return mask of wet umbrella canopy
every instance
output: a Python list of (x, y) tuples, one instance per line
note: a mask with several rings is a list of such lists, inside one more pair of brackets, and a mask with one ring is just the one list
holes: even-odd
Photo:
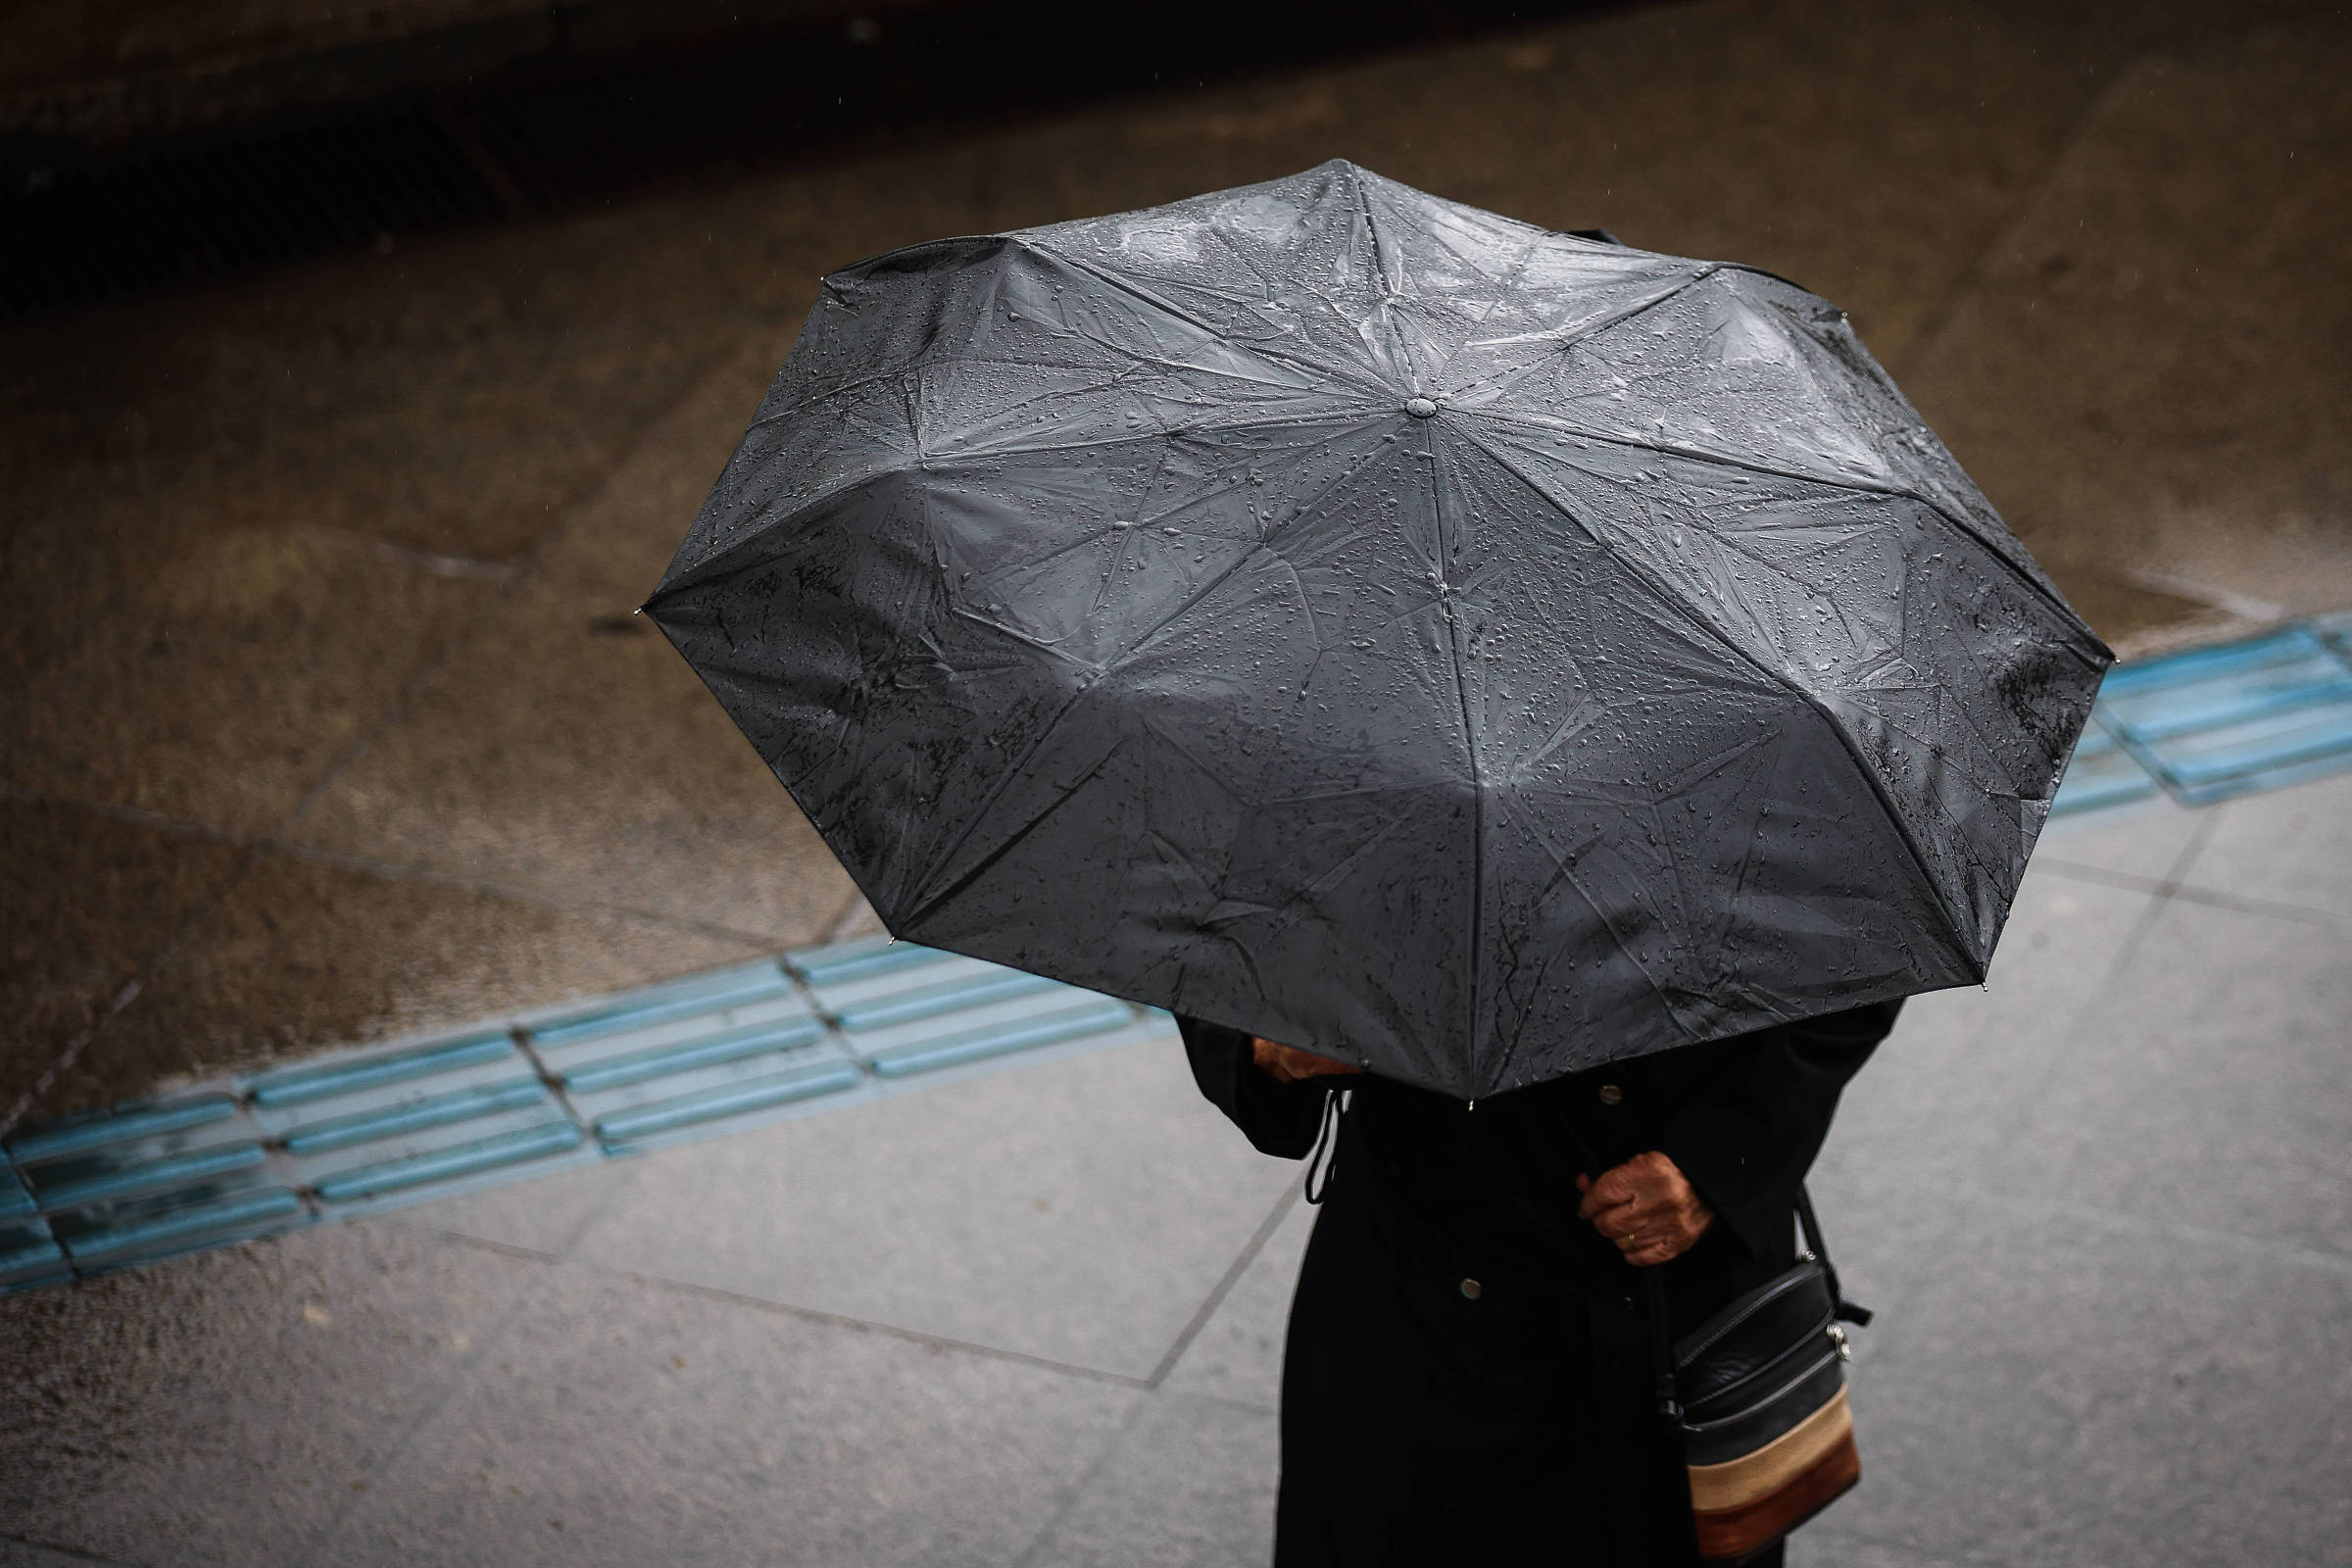
[(894, 934), (1220, 1021), (1467, 1098), (1783, 1019), (1980, 979), (2108, 656), (1828, 304), (1770, 274), (1567, 236), (1441, 200), (1337, 161), (1298, 176), (1126, 215), (914, 247), (839, 271), (648, 609), (826, 837)]

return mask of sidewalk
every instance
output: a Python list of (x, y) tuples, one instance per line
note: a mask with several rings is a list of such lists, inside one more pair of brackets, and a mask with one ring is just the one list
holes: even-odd
[[(0, 330), (0, 577), (33, 585), (0, 632), (0, 1123), (39, 1121), (197, 1079), (731, 964), (873, 929), (832, 858), (674, 654), (630, 619), (784, 355), (822, 270), (901, 243), (1140, 205), (1348, 157), (1426, 188), (1562, 227), (1604, 223), (1638, 245), (1768, 266), (1835, 299), (2101, 632), (2151, 647), (2352, 605), (2343, 168), (2352, 28), (2318, 3), (1906, 7), (1712, 0), (1628, 8), (1446, 48), (1075, 111), (552, 222), (481, 231)], [(0, 1564), (1210, 1564), (1265, 1561), (1281, 1329), (1312, 1210), (1200, 1101), (1165, 1039), (894, 1095), (729, 1138), (0, 1300)], [(1866, 1479), (1795, 1550), (1822, 1568), (2352, 1564), (2352, 777), (2185, 810), (2159, 799), (2052, 824), (1985, 989), (1921, 999), (1850, 1095), (1816, 1186), (1850, 1290), (1879, 1311), (1854, 1372)]]
[[(1276, 1466), (1275, 1398), (1286, 1298), (1311, 1220), (1292, 1165), (1256, 1156), (1193, 1091), (1175, 1043), (1165, 1038), (876, 1102), (724, 1139), (0, 1302), (0, 1564), (138, 1563), (1246, 1564), (1264, 1561)], [(1851, 1093), (1817, 1178), (1848, 1288), (1880, 1311), (1854, 1368), (1866, 1482), (1802, 1540), (1794, 1561), (1838, 1566), (2352, 1563), (2352, 1080), (2344, 1072), (2342, 1020), (2352, 1004), (2352, 778), (2186, 810), (2160, 803), (2060, 823), (2045, 840), (1986, 988), (1920, 999)]]
[(1347, 157), (1425, 188), (1563, 228), (1607, 223), (1636, 245), (1767, 266), (1837, 300), (2092, 624), (2114, 641), (2225, 636), (2280, 615), (2352, 606), (2346, 524), (2345, 232), (2334, 191), (2352, 118), (2347, 25), (2316, 4), (1908, 8), (1718, 0), (1647, 6), (1220, 88), (1104, 104), (735, 183), (664, 192), (582, 218), (486, 230), (0, 329), (0, 575), (28, 586), (0, 629), (0, 1130), (209, 1075), (712, 967), (867, 928), (849, 882), (679, 659), (628, 612), (655, 581), (786, 351), (820, 271), (900, 244), (1149, 204)]

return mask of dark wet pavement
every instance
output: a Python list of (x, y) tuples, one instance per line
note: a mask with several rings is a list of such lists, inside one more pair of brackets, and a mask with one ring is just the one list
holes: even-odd
[[(2352, 605), (2345, 269), (2346, 22), (2324, 6), (2048, 8), (1984, 2), (1948, 7), (1664, 5), (1223, 88), (1074, 111), (546, 223), (466, 234), (0, 329), (0, 571), (19, 592), (1, 642), (0, 858), (6, 858), (0, 1117), (47, 1117), (204, 1074), (722, 964), (870, 926), (852, 887), (672, 653), (628, 622), (787, 349), (821, 270), (903, 242), (1137, 206), (1348, 157), (1420, 187), (1559, 227), (1607, 226), (1642, 247), (1760, 264), (1836, 300), (2095, 627), (2131, 652)], [(1032, 1115), (979, 1092), (919, 1096), (389, 1220), (291, 1237), (0, 1304), (0, 1561), (581, 1560), (1254, 1561), (1272, 1476), (1272, 1347), (1304, 1216), (1279, 1217), (1292, 1173), (1239, 1151), (1158, 1053), (1141, 1047), (1054, 1073), (1068, 1103)], [(1833, 1226), (1884, 1326), (1869, 1338), (1857, 1392), (1869, 1482), (1819, 1530), (1814, 1562), (2344, 1562), (2346, 1214), (2346, 797), (2325, 783), (2192, 812), (2162, 806), (2052, 832), (1988, 991), (1923, 1002), (1858, 1089), (1826, 1168)]]
[(550, 222), (473, 233), (5, 328), (6, 575), (25, 591), (0, 641), (10, 710), (0, 840), (22, 896), (9, 902), (0, 1113), (55, 1114), (193, 1074), (691, 970), (860, 927), (853, 889), (673, 655), (625, 616), (652, 584), (789, 344), (821, 270), (903, 242), (1129, 207), (1304, 168), (1336, 153), (1437, 192), (1561, 227), (1603, 224), (1647, 248), (1755, 262), (1835, 299), (2096, 627), (2126, 650), (2348, 605), (2345, 231), (2331, 206), (2351, 119), (2345, 24), (2323, 7), (2052, 9), (1986, 4), (1942, 8), (1657, 6), (1219, 89), (1106, 105)]

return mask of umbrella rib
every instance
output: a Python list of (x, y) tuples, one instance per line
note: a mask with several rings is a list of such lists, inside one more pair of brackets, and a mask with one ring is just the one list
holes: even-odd
[[(1048, 550), (1044, 555), (1005, 563), (1003, 569), (1032, 569), (1072, 552), (1100, 542), (1113, 531), (1107, 527), (1099, 527)], [(1210, 497), (1233, 492), (1243, 487), (1239, 482), (1229, 480), (1192, 493), (1181, 505), (1147, 514), (1139, 509), (1134, 520), (1137, 530), (1174, 514)], [(1148, 435), (1115, 438), (1100, 443), (1073, 443), (1062, 446), (1034, 449), (1041, 451), (1078, 451), (1090, 445), (1119, 445), (1132, 441), (1170, 440), (1175, 433), (1190, 433), (1202, 427), (1189, 427), (1183, 432), (1157, 432)], [(1128, 542), (1136, 529), (1117, 529), (1121, 539), (1120, 561), (1125, 562)], [(1165, 466), (1165, 449), (1163, 445), (1160, 465), (1154, 469), (1153, 483)], [(1254, 428), (1271, 426), (1272, 420), (1257, 426), (1230, 426), (1217, 428)], [(1348, 428), (1360, 429), (1374, 420), (1369, 417)], [(1096, 603), (1099, 608), (1105, 590), (1099, 590)], [(1299, 419), (1299, 423), (1327, 422)], [(992, 579), (998, 574), (992, 570), (986, 577)], [(1348, 432), (1334, 431), (1332, 438)]]
[(1531, 835), (1553, 861), (1561, 876), (1585, 904), (1602, 929), (1608, 933), (1613, 944), (1656, 997), (1668, 1019), (1687, 1043), (1695, 1043), (1696, 1037), (1681, 1018), (1664, 989), (1647, 968), (1577, 875), (1571, 863), (1559, 856), (1541, 834)]
[(749, 525), (748, 531), (672, 580), (665, 578), (647, 601), (648, 608), (668, 594), (697, 586), (740, 567), (729, 564), (739, 553), (753, 547), (779, 530), (789, 527), (811, 512), (870, 483), (907, 473), (909, 466), (903, 459), (889, 466), (854, 475), (807, 497), (777, 516)]
[[(1244, 565), (1269, 548), (1270, 539), (1260, 538), (1252, 548), (1240, 553), (1233, 562), (1214, 574), (1158, 620), (1137, 633), (1134, 639), (1103, 662), (1105, 670), (1116, 666), (1137, 654), (1163, 630), (1198, 605)], [(1288, 522), (1294, 524), (1314, 513), (1343, 484), (1360, 471), (1350, 468), (1337, 475), (1318, 493), (1294, 511)], [(1342, 432), (1334, 432), (1326, 441), (1337, 438)]]
[[(1072, 331), (1069, 336), (1121, 357), (1128, 363), (1108, 373), (1113, 383), (1140, 366), (1153, 366), (1167, 369), (1194, 372), (1253, 385), (1291, 386), (1300, 391), (1314, 390), (1312, 386), (1299, 386), (1295, 382), (1240, 374), (1235, 371), (1149, 353), (1106, 337)], [(942, 355), (920, 361), (920, 368), (969, 365), (1066, 372), (1105, 370), (1106, 367), (973, 353)], [(1210, 340), (1240, 356), (1258, 358), (1271, 365), (1299, 372), (1313, 369), (1259, 352), (1254, 346), (1243, 347), (1226, 338)]]
[[(669, 591), (698, 585), (715, 572), (734, 569), (720, 564), (739, 552), (849, 493), (876, 481), (907, 473), (916, 466), (925, 471), (957, 466), (964, 458), (1002, 455), (1005, 452), (1054, 454), (1151, 442), (1165, 444), (1176, 437), (1198, 433), (1251, 429), (1304, 428), (1332, 422), (1326, 417), (1299, 416), (1237, 421), (1231, 424), (1204, 424), (1138, 433), (1134, 435), (1017, 448), (978, 449), (947, 454), (920, 452), (911, 465), (903, 458), (892, 466), (857, 474), (800, 500), (786, 513), (754, 524), (751, 530), (694, 567), (676, 581), (660, 584), (649, 605)], [(1333, 431), (1326, 441), (1386, 417), (1386, 410), (1369, 410), (1345, 428)]]
[[(1125, 742), (1116, 738), (1088, 767), (1017, 829), (946, 887), (925, 898), (902, 922), (911, 931), (938, 906), (958, 894), (994, 866), (1089, 783)], [(1084, 691), (1073, 694), (1046, 732), (1015, 766), (1008, 771), (988, 804), (992, 807), (1035, 756), (1038, 749)], [(941, 862), (952, 861), (988, 813), (985, 806)]]
[(921, 364), (919, 353), (887, 368), (874, 371), (818, 392), (811, 392), (793, 404), (771, 410), (764, 409), (756, 415), (747, 429), (755, 429), (806, 412), (814, 405), (839, 397), (876, 383), (906, 376)]
[(1489, 403), (1461, 411), (1496, 422), (1555, 432), (1630, 450), (1656, 453), (1709, 466), (1730, 468), (1846, 492), (1910, 500), (1922, 505), (2001, 564), (2002, 567), (2030, 589), (2038, 600), (2068, 618), (2079, 618), (2059, 595), (1991, 541), (1977, 524), (1914, 486), (1893, 483), (1875, 484), (1855, 479), (1833, 478), (1778, 467), (1678, 443), (1637, 440), (1587, 429), (1565, 421), (1504, 412)]
[[(1195, 434), (1217, 433), (1263, 428), (1307, 427), (1334, 422), (1332, 414), (1243, 418), (1227, 423), (1197, 423), (1105, 437), (967, 448), (927, 456), (926, 467), (935, 463), (952, 464), (965, 456), (1001, 456), (1016, 454), (1048, 455), (1079, 452), (1142, 442), (1164, 441)], [(1387, 415), (1387, 409), (1363, 410), (1353, 420), (1352, 428)]]
[(1904, 486), (1824, 477), (1678, 443), (1643, 440), (1592, 430), (1565, 421), (1482, 407), (1464, 412), (1494, 422), (1558, 433), (1631, 451), (1654, 453), (1711, 466), (1733, 469), (1852, 493), (1918, 501), (1948, 516), (1935, 502)]
[[(1096, 281), (1200, 329), (1214, 341), (1229, 345), (1236, 342), (1212, 323), (1119, 275), (1063, 252), (1038, 245), (1037, 249)], [(1387, 390), (1377, 379), (1365, 380), (1358, 368), (1343, 360), (1326, 362), (1292, 357), (1251, 344), (1250, 351), (1275, 363), (1290, 365), (1305, 372), (1325, 374), (1339, 373), (1374, 390)]]
[[(1546, 235), (1540, 232), (1531, 237), (1502, 279), (1497, 280), (1494, 296), (1470, 327), (1472, 332), (1483, 326), (1503, 304), (1512, 286), (1525, 271)], [(1469, 338), (1467, 334), (1430, 374), (1431, 386), (1443, 385), (1446, 374), (1459, 359), (1468, 346)]]
[[(1472, 718), (1460, 642), (1461, 626), (1448, 602), (1445, 615), (1446, 636), (1472, 787), (1472, 884), (1469, 946), (1471, 968), (1470, 1028), (1473, 1050), (1485, 1001), (1484, 956), (1486, 884), (1486, 784), (1478, 731)], [(1423, 441), (1429, 455), (1428, 481), (1433, 526), (1437, 533), (1438, 565), (1442, 583), (1448, 565), (1444, 488), (1439, 470), (1445, 460), (1443, 447), (1430, 432), (1429, 421), (1423, 421)]]
[[(1949, 935), (1969, 952), (1971, 964), (1982, 970), (1974, 955), (1975, 944), (1933, 870), (1916, 833), (1891, 797), (1888, 788), (1859, 753), (1853, 740), (1813, 694), (1767, 666), (1684, 603), (1668, 583), (1660, 583), (1642, 564), (1612, 548), (1591, 527), (1576, 519), (1614, 559), (1664, 604), (1682, 609), (1687, 618), (1707, 638), (1759, 674), (1771, 686), (1795, 694), (1829, 727), (1880, 803), (1882, 811), (1892, 823), (1946, 924)], [(1465, 424), (1464, 433), (1494, 462), (1548, 504), (1565, 513), (1567, 509), (1508, 458)]]
[[(1262, 539), (1254, 550), (1246, 551), (1126, 647), (1113, 654), (1058, 708), (1021, 758), (1011, 765), (940, 860), (943, 865), (953, 860), (969, 841), (996, 803), (1051, 738), (1077, 703), (1097, 682), (1137, 652), (1153, 637), (1201, 601), (1265, 547)], [(1343, 473), (1293, 516), (1302, 516), (1325, 499), (1349, 475)], [(952, 888), (925, 900), (919, 909), (926, 912), (956, 889)], [(1007, 630), (989, 621), (980, 622), (1002, 631)], [(967, 879), (959, 879), (956, 886), (961, 886)]]
[[(1412, 358), (1388, 314), (1389, 304), (1402, 297), (1391, 284), (1386, 259), (1389, 248), (1380, 224), (1376, 219), (1359, 170), (1351, 164), (1348, 166), (1348, 178), (1358, 216), (1373, 245), (1372, 270), (1378, 282), (1380, 297), (1380, 318), (1389, 339), (1391, 358), (1410, 375), (1412, 371)], [(1369, 323), (1356, 323), (1359, 334)]]
[(1631, 451), (1655, 453), (1708, 466), (1729, 468), (1851, 493), (1913, 501), (1926, 508), (1995, 561), (2034, 593), (2036, 599), (2070, 620), (2078, 618), (2063, 599), (1990, 541), (1972, 521), (1958, 514), (1932, 496), (1908, 486), (1828, 478), (1742, 460), (1697, 448), (1609, 435), (1561, 421), (1503, 412), (1489, 404), (1462, 411), (1491, 421), (1560, 433)]
[[(1492, 389), (1491, 397), (1506, 393), (1539, 370), (1555, 354), (1563, 354), (1652, 310), (1671, 302), (1709, 277), (1727, 270), (1724, 264), (1707, 264), (1671, 289), (1631, 306), (1614, 315), (1601, 318), (1553, 342), (1548, 352), (1534, 359)], [(1485, 412), (1487, 405), (1482, 405), (1478, 412)]]

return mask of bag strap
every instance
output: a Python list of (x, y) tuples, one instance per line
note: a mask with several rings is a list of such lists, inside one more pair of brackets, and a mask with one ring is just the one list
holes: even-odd
[(1836, 1319), (1866, 1327), (1876, 1314), (1848, 1299), (1843, 1294), (1835, 1265), (1831, 1261), (1806, 1186), (1800, 1181), (1795, 1197), (1797, 1214), (1806, 1245), (1811, 1254), (1823, 1267), (1833, 1299)]
[(1679, 1443), (1683, 1413), (1675, 1377), (1676, 1371), (1662, 1265), (1642, 1269), (1648, 1297), (1647, 1322), (1651, 1341), (1653, 1368), (1653, 1392), (1660, 1430), (1674, 1434)]
[[(1682, 1413), (1674, 1377), (1675, 1364), (1662, 1266), (1642, 1269), (1648, 1299), (1647, 1319), (1655, 1370), (1653, 1384), (1660, 1425), (1679, 1427)], [(1804, 1183), (1800, 1182), (1795, 1197), (1796, 1213), (1811, 1257), (1822, 1266), (1833, 1300), (1836, 1319), (1866, 1327), (1875, 1314), (1845, 1298), (1822, 1238), (1819, 1223)]]

